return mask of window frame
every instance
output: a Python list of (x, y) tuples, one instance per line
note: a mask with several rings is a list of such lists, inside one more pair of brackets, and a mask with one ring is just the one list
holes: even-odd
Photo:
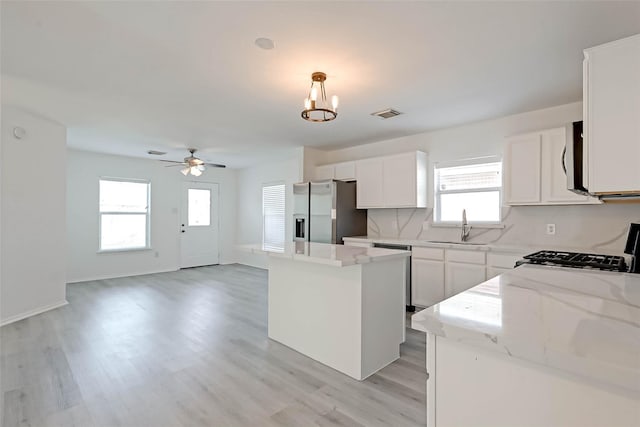
[(499, 197), (499, 204), (498, 208), (499, 212), (499, 219), (496, 221), (468, 221), (469, 225), (490, 227), (494, 226), (502, 226), (502, 218), (503, 196), (504, 183), (502, 179), (500, 187), (490, 187), (473, 189), (451, 190), (439, 191), (439, 175), (436, 170), (440, 169), (487, 164), (492, 163), (500, 163), (500, 174), (503, 179), (504, 165), (503, 158), (499, 156), (486, 156), (488, 157), (471, 158), (452, 161), (434, 163), (433, 171), (434, 193), (434, 202), (433, 225), (438, 226), (455, 226), (459, 227), (462, 221), (441, 221), (441, 194), (459, 194), (478, 193), (498, 191)]
[[(151, 205), (150, 201), (151, 195), (151, 181), (147, 179), (126, 178), (105, 176), (98, 177), (98, 248), (97, 253), (108, 253), (127, 252), (144, 251), (151, 250)], [(124, 248), (102, 249), (102, 219), (103, 215), (145, 215), (145, 246), (138, 247)], [(108, 181), (134, 183), (140, 184), (142, 183), (147, 185), (146, 213), (139, 212), (105, 211), (101, 211), (100, 202), (100, 181)]]
[(264, 196), (265, 188), (270, 187), (274, 187), (278, 186), (283, 188), (283, 198), (282, 202), (283, 210), (283, 234), (282, 238), (283, 246), (282, 248), (275, 247), (275, 245), (271, 245), (268, 249), (273, 250), (284, 250), (284, 246), (286, 243), (286, 231), (287, 221), (286, 198), (287, 190), (286, 183), (282, 181), (277, 181), (275, 182), (271, 182), (263, 183), (261, 187), (262, 193), (261, 192), (262, 222), (262, 237), (261, 242), (263, 248), (267, 248), (265, 240), (266, 219), (265, 210), (265, 200)]

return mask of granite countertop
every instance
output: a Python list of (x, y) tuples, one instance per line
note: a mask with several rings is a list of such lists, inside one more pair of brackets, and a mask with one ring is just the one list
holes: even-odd
[(614, 385), (635, 393), (640, 393), (640, 274), (606, 272), (555, 267), (524, 265), (485, 282), (422, 311), (412, 316), (412, 328), (427, 332), (462, 343), (483, 347), (509, 356), (578, 375), (601, 384)]
[(411, 255), (411, 251), (388, 250), (390, 249), (360, 247), (330, 244), (309, 242), (290, 242), (282, 249), (265, 248), (262, 244), (248, 245), (243, 245), (239, 248), (255, 253), (261, 253), (273, 257), (277, 257), (291, 259), (296, 261), (316, 263), (341, 267), (374, 262), (388, 261), (394, 259), (404, 259)]

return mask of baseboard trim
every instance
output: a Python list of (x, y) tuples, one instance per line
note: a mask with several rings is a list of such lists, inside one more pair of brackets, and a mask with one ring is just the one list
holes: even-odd
[(24, 319), (30, 317), (67, 305), (68, 303), (65, 299), (64, 301), (53, 303), (16, 315), (10, 317), (1, 321), (0, 322), (0, 326), (4, 326)]
[(145, 275), (161, 273), (174, 272), (179, 270), (179, 268), (171, 268), (173, 269), (157, 270), (145, 272), (140, 272), (124, 274), (112, 275), (99, 276), (95, 276), (87, 278), (75, 279), (67, 281), (67, 284), (75, 283), (79, 283), (98, 280), (104, 280), (128, 277), (142, 276)]

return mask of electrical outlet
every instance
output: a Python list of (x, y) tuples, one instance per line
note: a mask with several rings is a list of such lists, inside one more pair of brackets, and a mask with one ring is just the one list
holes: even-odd
[(554, 224), (547, 224), (546, 227), (546, 234), (549, 235), (555, 235), (556, 233), (556, 225)]
[(422, 229), (423, 231), (427, 231), (430, 227), (430, 223), (428, 221), (424, 221), (422, 225)]
[(397, 231), (398, 229), (398, 221), (394, 220), (392, 220), (391, 226), (393, 230)]

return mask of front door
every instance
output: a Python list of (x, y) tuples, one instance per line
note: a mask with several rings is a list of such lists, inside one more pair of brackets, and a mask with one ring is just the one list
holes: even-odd
[(181, 218), (181, 268), (218, 264), (219, 258), (218, 238), (219, 232), (219, 191), (218, 184), (201, 182), (183, 182)]

